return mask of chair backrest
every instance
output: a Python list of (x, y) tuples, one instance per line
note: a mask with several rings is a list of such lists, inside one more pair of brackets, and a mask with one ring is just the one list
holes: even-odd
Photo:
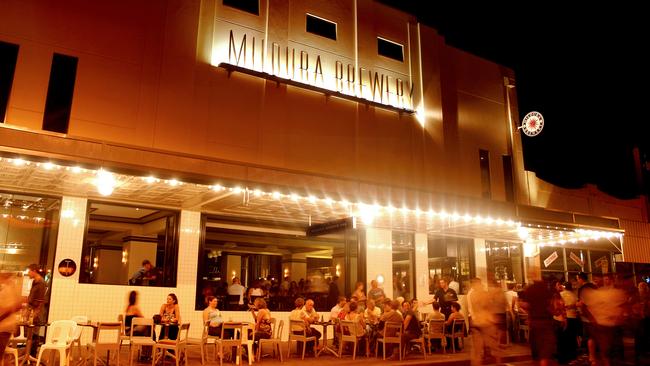
[(270, 322), (272, 330), (272, 337), (273, 339), (276, 338), (277, 332), (277, 325), (276, 327), (277, 319), (272, 317), (270, 318)]
[(386, 341), (390, 340), (391, 341), (399, 340), (401, 343), (403, 324), (398, 322), (386, 322), (384, 326), (383, 335), (384, 333), (384, 340)]
[(120, 334), (123, 336), (126, 335), (125, 322), (125, 317), (123, 314), (119, 314), (117, 318), (117, 319), (121, 326), (120, 330)]
[(357, 337), (355, 324), (354, 325), (354, 321), (346, 320), (341, 320), (340, 323), (341, 330), (341, 334), (342, 338), (355, 338)]
[(119, 346), (122, 326), (121, 322), (100, 322), (97, 327), (96, 340), (96, 344), (101, 345), (115, 345)]
[(51, 323), (47, 330), (46, 340), (46, 344), (61, 346), (66, 346), (70, 344), (73, 340), (73, 335), (77, 327), (78, 327), (76, 322), (71, 320), (59, 320)]
[[(132, 320), (129, 335), (130, 340), (146, 338), (150, 339), (153, 334), (154, 328), (154, 322), (152, 318), (144, 318), (134, 317)], [(148, 335), (140, 336), (134, 334), (134, 329), (139, 326), (150, 328), (149, 329)], [(144, 333), (147, 334), (147, 332)]]
[[(89, 322), (89, 318), (86, 316), (75, 316), (70, 319), (73, 321), (78, 325), (86, 324)], [(75, 341), (79, 340), (82, 334), (84, 326), (77, 326), (74, 331), (73, 338)]]
[(430, 320), (428, 323), (428, 332), (429, 336), (434, 337), (438, 336), (440, 337), (444, 337), (445, 331), (445, 320)]
[(178, 345), (187, 344), (187, 339), (188, 339), (190, 323), (184, 323), (179, 325), (179, 328), (178, 335), (176, 339), (176, 344)]
[(454, 319), (454, 320), (452, 324), (452, 337), (464, 337), (465, 335), (465, 319)]
[(274, 339), (281, 339), (284, 325), (284, 320), (280, 320), (274, 330)]
[(306, 336), (307, 336), (307, 328), (305, 322), (302, 320), (290, 320), (290, 329), (291, 333), (298, 332), (302, 332), (303, 334), (301, 335)]

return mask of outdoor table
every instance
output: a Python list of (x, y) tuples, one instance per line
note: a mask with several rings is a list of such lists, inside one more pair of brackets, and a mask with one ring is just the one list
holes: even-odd
[(333, 354), (334, 356), (339, 357), (337, 350), (329, 346), (327, 340), (328, 342), (327, 335), (327, 328), (334, 325), (334, 323), (330, 321), (326, 321), (328, 322), (316, 322), (312, 324), (322, 326), (323, 330), (323, 344), (320, 350), (318, 351), (317, 356), (319, 356), (325, 351), (327, 351)]

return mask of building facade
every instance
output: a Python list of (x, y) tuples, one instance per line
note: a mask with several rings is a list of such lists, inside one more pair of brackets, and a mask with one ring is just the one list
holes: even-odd
[[(608, 272), (631, 251), (634, 262), (650, 262), (650, 256), (638, 250), (648, 242), (642, 233), (627, 241), (628, 230), (643, 231), (648, 211), (643, 201), (626, 202), (552, 187), (525, 170), (519, 132), (515, 77), (509, 69), (449, 46), (435, 30), (419, 23), (415, 17), (370, 0), (302, 1), (182, 0), (96, 3), (73, 0), (48, 3), (8, 0), (0, 16), (1, 76), (0, 81), (0, 204), (3, 210), (0, 243), (4, 245), (0, 269), (22, 271), (29, 263), (39, 263), (49, 272), (51, 320), (84, 313), (97, 320), (113, 320), (124, 308), (128, 291), (138, 289), (144, 313), (156, 313), (170, 291), (178, 295), (184, 319), (199, 322), (206, 296), (214, 295), (229, 303), (226, 286), (237, 276), (247, 287), (270, 285), (277, 296), (273, 311), (286, 311), (295, 285), (326, 307), (332, 281), (343, 295), (352, 293), (357, 285), (377, 280), (389, 297), (429, 298), (432, 279), (449, 276), (460, 281), (461, 293), (471, 277), (523, 285), (530, 275), (566, 277), (578, 271)], [(143, 279), (134, 275), (148, 259), (155, 268)], [(247, 313), (233, 312), (233, 317), (245, 318)]]

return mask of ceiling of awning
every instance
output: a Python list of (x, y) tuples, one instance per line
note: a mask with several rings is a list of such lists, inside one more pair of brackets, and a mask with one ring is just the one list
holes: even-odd
[[(332, 199), (325, 197), (307, 197), (288, 192), (265, 191), (263, 186), (252, 188), (233, 186), (213, 186), (123, 174), (112, 174), (114, 181), (112, 192), (108, 197), (100, 195), (96, 186), (97, 170), (76, 167), (72, 162), (68, 165), (58, 165), (45, 162), (29, 161), (3, 157), (0, 161), (0, 191), (28, 192), (54, 196), (63, 195), (79, 196), (94, 200), (121, 202), (155, 207), (194, 210), (217, 215), (237, 217), (253, 220), (261, 220), (306, 228), (310, 225), (353, 216), (357, 218), (356, 225), (384, 228), (400, 231), (425, 232), (432, 235), (477, 238), (519, 242), (523, 241), (521, 224), (516, 217), (481, 216), (468, 212), (449, 212), (385, 206)], [(573, 228), (564, 226), (528, 225), (524, 223), (526, 237), (532, 242), (546, 244), (556, 242), (560, 244), (574, 244), (579, 242), (578, 238), (597, 235), (593, 233), (579, 233)]]

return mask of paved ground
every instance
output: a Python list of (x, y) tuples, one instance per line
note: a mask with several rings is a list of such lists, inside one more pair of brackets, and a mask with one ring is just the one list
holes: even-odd
[[(338, 366), (353, 365), (361, 365), (365, 366), (378, 365), (410, 365), (408, 366), (439, 364), (458, 366), (468, 366), (471, 364), (470, 355), (470, 342), (468, 341), (464, 350), (454, 354), (450, 352), (445, 354), (438, 352), (424, 359), (421, 353), (415, 352), (409, 355), (402, 361), (396, 361), (382, 360), (380, 352), (379, 358), (371, 357), (357, 356), (356, 360), (352, 360), (351, 354), (344, 354), (342, 358), (338, 358), (330, 354), (323, 355), (317, 358), (311, 357), (306, 357), (304, 361), (294, 354), (288, 360), (286, 357), (286, 344), (283, 345), (283, 352), (284, 362), (280, 363), (279, 359), (273, 359), (270, 355), (263, 357), (261, 361), (255, 363), (269, 366), (278, 365), (288, 366), (297, 365), (334, 365)], [(505, 347), (504, 352), (506, 356), (503, 360), (505, 362), (519, 362), (530, 360), (530, 351), (528, 345), (516, 344)], [(189, 365), (200, 365), (200, 353), (195, 348), (190, 351), (189, 360)], [(212, 350), (208, 350), (208, 359), (205, 365), (219, 365), (219, 360), (214, 361), (212, 357)], [(121, 354), (120, 363), (124, 365), (128, 365), (128, 355), (125, 349)], [(173, 360), (169, 359), (168, 364), (173, 364)], [(265, 351), (270, 351), (270, 347), (265, 347)], [(143, 362), (139, 365), (149, 364)], [(233, 364), (225, 362), (223, 364)]]

